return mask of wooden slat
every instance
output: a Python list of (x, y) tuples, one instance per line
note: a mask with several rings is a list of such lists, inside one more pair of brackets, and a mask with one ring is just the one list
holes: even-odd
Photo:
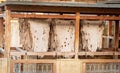
[(79, 36), (80, 24), (80, 12), (76, 12), (76, 17), (75, 30), (75, 45), (74, 43), (75, 49), (75, 58), (78, 59), (78, 55), (79, 47)]
[(57, 54), (54, 52), (27, 52), (27, 55), (32, 55), (45, 56), (55, 56)]
[(81, 60), (83, 63), (120, 63), (120, 60), (118, 59), (85, 59)]
[[(115, 52), (118, 50), (119, 46), (119, 21), (117, 21), (119, 20), (115, 21)], [(116, 56), (115, 54), (114, 58), (118, 58), (117, 54)]]
[(10, 55), (13, 56), (17, 56), (26, 55), (28, 53), (24, 52), (10, 52)]
[(115, 50), (118, 50), (119, 44), (119, 21), (115, 21)]
[(12, 11), (23, 12), (47, 12), (62, 13), (74, 13), (78, 11), (79, 11), (83, 14), (102, 14), (100, 15), (104, 14), (108, 14), (106, 15), (111, 14), (111, 15), (118, 14), (119, 16), (120, 12), (120, 9), (112, 8), (102, 8), (88, 7), (90, 8), (86, 7), (72, 7), (58, 6), (53, 6), (49, 5), (51, 6), (40, 5), (42, 6), (38, 5), (30, 5), (32, 6), (26, 5), (9, 5), (9, 7)]
[(3, 47), (4, 40), (3, 39), (4, 31), (3, 18), (0, 18), (0, 47)]
[(48, 15), (36, 14), (12, 14), (11, 17), (16, 18), (53, 18), (66, 19), (75, 19), (75, 16), (65, 15)]
[(8, 60), (5, 58), (1, 58), (0, 61), (0, 73), (8, 73), (8, 68), (10, 68), (8, 64)]
[(34, 59), (25, 59), (23, 60), (11, 60), (12, 63), (22, 63), (26, 64), (33, 63), (52, 63), (56, 62), (56, 60), (52, 60), (48, 59), (50, 60), (46, 59), (40, 60), (36, 59), (32, 60)]
[(82, 73), (86, 73), (86, 65), (87, 64), (83, 63), (82, 68)]
[(69, 55), (74, 56), (75, 54), (75, 52), (57, 52), (57, 56), (62, 56)]
[(10, 41), (11, 35), (11, 27), (10, 22), (11, 18), (10, 14), (11, 16), (11, 11), (7, 9), (7, 6), (6, 9), (5, 16), (6, 14), (5, 19), (5, 57), (8, 58), (10, 57), (10, 45), (11, 39)]
[[(80, 52), (77, 54), (81, 56), (84, 55), (114, 55), (116, 53), (114, 52)], [(118, 51), (118, 53), (119, 53), (119, 52)]]
[[(66, 19), (74, 19), (77, 17), (70, 15), (49, 15), (35, 14), (17, 14), (13, 13), (12, 12), (11, 17), (16, 18), (53, 18)], [(83, 20), (87, 19), (94, 20), (120, 20), (120, 17), (112, 16), (80, 16), (80, 19)]]
[(81, 16), (80, 19), (85, 19), (98, 20), (120, 20), (120, 17), (112, 16)]
[(109, 21), (109, 35), (112, 36), (112, 21)]
[[(11, 57), (12, 56), (16, 56), (27, 55), (32, 55), (45, 56), (57, 56), (55, 55), (60, 56), (70, 55), (73, 56), (75, 55), (75, 52), (56, 52), (58, 53), (52, 52), (47, 52), (43, 53), (39, 52), (10, 52)], [(120, 52), (114, 52), (110, 51), (112, 52), (78, 52), (79, 57), (80, 56), (87, 55), (120, 55)]]

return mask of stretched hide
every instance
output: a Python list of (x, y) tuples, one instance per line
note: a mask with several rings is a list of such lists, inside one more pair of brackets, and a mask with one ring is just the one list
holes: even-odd
[(33, 51), (32, 46), (33, 42), (32, 35), (30, 29), (30, 22), (29, 24), (28, 19), (19, 19), (20, 26), (19, 26), (20, 40), (21, 45), (22, 43), (22, 48), (25, 50), (29, 51)]
[(52, 25), (51, 30), (51, 49), (53, 49), (60, 52), (70, 52), (74, 51), (74, 41), (75, 35), (74, 37), (75, 31), (75, 29), (74, 24), (75, 24), (73, 20), (59, 20), (55, 19), (57, 20), (52, 21), (52, 23), (51, 27)]
[(33, 44), (32, 48), (34, 49), (34, 52), (47, 52), (48, 49), (49, 37), (50, 28), (49, 23), (47, 20), (44, 20), (40, 19), (42, 20), (38, 19), (31, 19), (28, 21), (30, 24), (30, 29), (32, 36), (33, 42), (32, 46)]
[(98, 50), (99, 48), (99, 51), (102, 47), (102, 37), (104, 28), (103, 24), (104, 25), (102, 21), (90, 21), (84, 20), (86, 21), (81, 21), (82, 27), (81, 28), (82, 42), (82, 49), (87, 49), (89, 51), (94, 52)]

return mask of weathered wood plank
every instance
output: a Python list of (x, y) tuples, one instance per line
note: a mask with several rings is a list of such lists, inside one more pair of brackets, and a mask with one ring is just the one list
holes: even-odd
[[(119, 47), (119, 21), (115, 21), (115, 53), (118, 49)], [(114, 58), (118, 58), (117, 54), (116, 56), (115, 54)]]
[(5, 19), (5, 57), (8, 58), (10, 57), (10, 49), (11, 35), (11, 23), (10, 25), (11, 15), (10, 17), (11, 13), (11, 10), (7, 9), (7, 6), (6, 9), (5, 16), (6, 14)]
[(10, 67), (8, 63), (8, 60), (5, 58), (1, 58), (0, 61), (0, 73), (9, 73), (8, 71), (8, 67), (9, 69)]
[[(16, 18), (53, 18), (66, 19), (75, 19), (77, 17), (70, 15), (48, 15), (34, 14), (17, 14), (13, 13), (12, 12), (11, 17)], [(100, 20), (120, 20), (120, 17), (112, 16), (91, 16), (87, 15), (89, 16), (82, 16), (84, 15), (80, 16), (81, 21), (82, 20), (86, 19), (97, 20), (97, 19)]]
[(4, 19), (0, 18), (0, 46), (2, 49), (3, 45), (4, 41), (3, 43), (4, 40), (3, 39), (4, 31), (3, 20)]
[(75, 30), (75, 45), (74, 43), (75, 49), (75, 58), (78, 59), (78, 55), (79, 47), (79, 36), (80, 24), (80, 12), (76, 12), (76, 17)]

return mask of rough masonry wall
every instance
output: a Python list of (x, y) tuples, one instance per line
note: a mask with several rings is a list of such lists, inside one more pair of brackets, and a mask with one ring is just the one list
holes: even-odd
[(101, 21), (93, 21), (83, 20), (85, 21), (81, 21), (81, 25), (82, 25), (81, 29), (82, 41), (82, 49), (87, 50), (89, 51), (94, 52), (101, 49), (102, 47), (102, 38), (104, 27), (104, 23)]
[(73, 20), (56, 20), (58, 19), (52, 21), (52, 26), (51, 30), (52, 28), (51, 33), (52, 33), (51, 40), (51, 49), (55, 49), (56, 51), (63, 52), (70, 52), (74, 51), (74, 43), (75, 35), (74, 37), (75, 33), (75, 29), (74, 24), (75, 24)]

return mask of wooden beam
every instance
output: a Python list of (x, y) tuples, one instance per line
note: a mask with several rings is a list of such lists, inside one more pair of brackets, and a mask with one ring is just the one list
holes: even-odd
[(11, 17), (16, 18), (53, 18), (66, 19), (75, 19), (75, 16), (65, 15), (48, 15), (36, 14), (12, 14)]
[[(51, 15), (37, 14), (17, 14), (13, 13), (12, 12), (11, 17), (16, 18), (53, 18), (66, 19), (75, 19), (76, 17), (72, 15)], [(94, 20), (120, 20), (120, 17), (112, 16), (80, 16), (80, 19), (83, 20), (87, 19)]]
[(67, 55), (74, 56), (75, 54), (75, 52), (57, 52), (57, 56), (63, 56)]
[(11, 18), (11, 10), (7, 9), (7, 6), (6, 9), (5, 16), (6, 14), (5, 19), (5, 47), (4, 45), (5, 51), (5, 58), (10, 58), (10, 49), (11, 35), (11, 26), (10, 22)]
[(90, 55), (112, 55), (120, 53), (118, 52), (79, 52), (78, 54), (79, 56)]
[(56, 54), (56, 52), (27, 52), (27, 55), (32, 55), (45, 56), (55, 56)]
[(75, 45), (74, 43), (75, 49), (75, 59), (78, 59), (78, 55), (79, 47), (79, 37), (80, 25), (80, 12), (76, 12), (76, 16), (75, 29), (75, 43), (74, 41)]
[(112, 16), (80, 16), (80, 19), (86, 20), (84, 19), (96, 20), (120, 20), (120, 17)]
[(112, 21), (109, 21), (109, 35), (112, 36)]
[(4, 23), (2, 22), (4, 22), (3, 18), (0, 18), (0, 47), (3, 48), (4, 38)]
[(82, 63), (82, 73), (86, 73), (86, 63)]
[(10, 52), (10, 55), (13, 56), (17, 56), (26, 55), (28, 53), (24, 52)]
[(23, 60), (11, 60), (12, 63), (22, 63), (26, 64), (33, 63), (55, 63), (56, 61), (57, 60), (52, 60), (48, 59), (50, 60), (46, 59), (39, 60), (37, 59), (25, 59)]
[[(119, 45), (119, 21), (117, 19), (115, 22), (115, 52), (118, 51)], [(116, 56), (115, 54), (114, 58), (118, 58), (117, 54)]]
[(115, 21), (115, 51), (117, 51), (119, 46), (119, 21)]
[(120, 63), (120, 60), (118, 59), (85, 59), (81, 60), (83, 63)]
[(42, 6), (38, 5), (9, 5), (10, 9), (15, 12), (44, 12), (59, 13), (74, 13), (78, 11), (82, 13), (80, 14), (100, 14), (100, 15), (104, 14), (108, 15), (109, 14), (113, 15), (116, 14), (120, 14), (120, 9), (112, 8), (102, 8), (88, 7), (72, 7), (58, 6), (50, 6), (40, 5)]

